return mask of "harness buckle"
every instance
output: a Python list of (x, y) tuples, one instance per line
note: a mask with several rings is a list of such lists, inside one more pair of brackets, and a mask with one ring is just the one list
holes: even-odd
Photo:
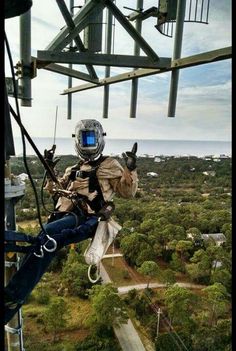
[(37, 252), (32, 253), (37, 257), (41, 258), (44, 257), (44, 251), (43, 253), (42, 244), (40, 247), (40, 254), (35, 253)]
[[(55, 239), (52, 238), (48, 235), (45, 236), (48, 238), (48, 239), (42, 247), (43, 247), (45, 251), (49, 252), (53, 252), (55, 251), (57, 247), (57, 243)], [(51, 242), (50, 241), (53, 243), (53, 247), (50, 249), (46, 247), (47, 243)]]

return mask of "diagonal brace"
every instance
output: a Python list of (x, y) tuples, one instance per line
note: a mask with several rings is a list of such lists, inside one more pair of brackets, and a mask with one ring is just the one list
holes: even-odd
[(155, 52), (144, 39), (141, 35), (126, 18), (113, 2), (114, 1), (108, 0), (103, 0), (103, 2), (109, 9), (116, 18), (124, 28), (137, 43), (140, 47), (152, 61), (158, 61), (159, 59), (158, 55)]
[(73, 30), (69, 31), (68, 27), (64, 27), (58, 34), (51, 43), (47, 46), (46, 50), (51, 50), (51, 51), (55, 50), (59, 51), (65, 48), (66, 44), (67, 45), (77, 36), (79, 32), (83, 30), (89, 22), (89, 16), (93, 14), (95, 12), (101, 11), (104, 9), (105, 5), (100, 2), (102, 1), (98, 0), (89, 0), (74, 17), (73, 20), (75, 27)]
[[(74, 23), (71, 15), (66, 5), (64, 0), (56, 0), (56, 1), (64, 19), (70, 32), (74, 30), (76, 27)], [(86, 49), (79, 35), (77, 35), (74, 37), (74, 41), (77, 46), (79, 50), (79, 51), (84, 52), (86, 51)], [(92, 65), (91, 64), (87, 64), (86, 67), (88, 71), (90, 74), (91, 78), (97, 79), (98, 78), (96, 73)]]

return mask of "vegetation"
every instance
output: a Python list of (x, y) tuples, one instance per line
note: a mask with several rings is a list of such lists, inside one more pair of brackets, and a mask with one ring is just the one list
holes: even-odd
[[(116, 248), (122, 252), (126, 261), (126, 265), (109, 267), (114, 285), (105, 286), (98, 284), (92, 287), (87, 278), (83, 255), (86, 243), (76, 244), (75, 249), (66, 248), (61, 250), (50, 266), (49, 273), (51, 278), (44, 282), (45, 293), (40, 295), (39, 286), (33, 293), (24, 309), (28, 351), (37, 351), (32, 341), (38, 336), (31, 330), (31, 338), (27, 332), (30, 323), (35, 323), (41, 328), (43, 337), (47, 340), (47, 335), (51, 335), (50, 306), (59, 294), (67, 303), (62, 309), (58, 332), (61, 342), (49, 340), (45, 343), (47, 351), (60, 350), (76, 351), (83, 350), (120, 350), (111, 327), (120, 317), (120, 322), (125, 321), (128, 315), (139, 323), (157, 350), (167, 351), (181, 349), (181, 342), (191, 351), (227, 351), (231, 349), (231, 305), (232, 273), (231, 174), (231, 159), (223, 159), (219, 162), (192, 157), (168, 158), (161, 157), (161, 162), (154, 162), (153, 158), (138, 158), (139, 188), (136, 197), (132, 199), (115, 198), (116, 207), (114, 217), (123, 227), (115, 241)], [(40, 230), (36, 223), (34, 227), (31, 221), (36, 219), (35, 200), (30, 184), (26, 180), (26, 195), (17, 203), (16, 210), (18, 228), (34, 235)], [(148, 285), (142, 293), (132, 289), (122, 300), (117, 294), (117, 285), (133, 285), (133, 274)], [(42, 181), (43, 169), (35, 158), (31, 157), (29, 166), (39, 195)], [(58, 173), (62, 174), (65, 168), (77, 162), (75, 156), (63, 156), (57, 166)], [(219, 245), (213, 240), (202, 240), (202, 234), (215, 234), (222, 232), (227, 240)], [(25, 172), (22, 158), (12, 158), (12, 173), (17, 174)], [(69, 343), (63, 336), (76, 330), (80, 336)], [(44, 200), (48, 210), (53, 208), (52, 202), (46, 194)], [(161, 309), (159, 332), (157, 338), (157, 308)], [(162, 283), (162, 288), (150, 289), (150, 282)], [(186, 282), (192, 284), (192, 289), (174, 284), (178, 282)], [(48, 213), (43, 207), (40, 199), (41, 213), (45, 221)], [(149, 171), (158, 173), (158, 177), (153, 178), (146, 176)], [(63, 320), (63, 308), (65, 308), (65, 316), (75, 316)], [(213, 175), (202, 174), (211, 170)], [(36, 316), (36, 323), (30, 316)], [(43, 343), (40, 350), (44, 350)], [(181, 340), (176, 337), (176, 332)]]

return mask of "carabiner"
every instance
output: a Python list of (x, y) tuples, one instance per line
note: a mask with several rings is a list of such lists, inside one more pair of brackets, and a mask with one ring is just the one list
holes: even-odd
[(42, 244), (40, 247), (40, 254), (35, 253), (37, 252), (32, 253), (37, 257), (41, 258), (44, 257), (44, 251), (43, 253)]
[(96, 277), (94, 280), (91, 276), (91, 269), (93, 265), (89, 265), (88, 269), (88, 273), (87, 271), (88, 275), (89, 281), (94, 284), (94, 283), (98, 282), (101, 277), (100, 270), (100, 264), (99, 264), (97, 265), (96, 266)]
[[(55, 251), (57, 247), (57, 243), (55, 239), (51, 238), (48, 234), (46, 236), (48, 239), (44, 245), (43, 246), (44, 250), (48, 252), (53, 252)], [(48, 242), (52, 241), (50, 242), (52, 242), (54, 246), (50, 249), (47, 248), (46, 245)]]

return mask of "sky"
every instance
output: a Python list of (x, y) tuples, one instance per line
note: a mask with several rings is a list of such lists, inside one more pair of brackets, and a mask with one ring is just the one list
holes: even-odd
[[(114, 84), (110, 86), (110, 94), (108, 119), (102, 118), (103, 110), (103, 87), (75, 93), (72, 96), (72, 120), (67, 120), (67, 95), (60, 95), (67, 87), (67, 77), (41, 69), (37, 71), (37, 77), (32, 80), (32, 107), (20, 107), (22, 122), (31, 137), (52, 137), (54, 133), (55, 119), (57, 109), (57, 124), (56, 137), (71, 137), (77, 122), (81, 119), (93, 118), (100, 121), (109, 138), (172, 140), (208, 140), (231, 141), (231, 92), (231, 59), (216, 62), (180, 70), (176, 112), (176, 116), (172, 118), (167, 117), (170, 80), (171, 76), (170, 72), (150, 76), (139, 79), (138, 100), (136, 118), (129, 118), (130, 107), (131, 81)], [(231, 14), (231, 0), (210, 0), (209, 24), (185, 23), (183, 36), (181, 58), (209, 51), (231, 46)], [(31, 9), (32, 22), (31, 27), (31, 44), (32, 56), (37, 56), (37, 50), (44, 50), (58, 33), (65, 23), (58, 7), (55, 1), (41, 0), (34, 0)], [(174, 38), (169, 38), (160, 34), (155, 27), (157, 21), (153, 16), (143, 22), (142, 29), (142, 36), (160, 57), (172, 57), (174, 45)], [(14, 64), (19, 60), (19, 17), (5, 19), (5, 30), (10, 46)], [(133, 40), (116, 20), (115, 27), (113, 53), (133, 55)], [(116, 5), (127, 16), (131, 11), (123, 7), (136, 8), (136, 1), (117, 0)], [(111, 76), (132, 70), (132, 68), (125, 68), (111, 67)], [(158, 1), (144, 0), (144, 10), (158, 5)], [(20, 130), (13, 119), (12, 124), (14, 137), (20, 136)], [(94, 66), (100, 79), (104, 78), (104, 67)], [(9, 61), (6, 55), (5, 71), (6, 77), (10, 77)], [(72, 86), (76, 86), (87, 83), (81, 80), (73, 79)], [(74, 68), (86, 73), (84, 66), (74, 65)], [(84, 0), (75, 0), (75, 6), (84, 5)], [(9, 98), (10, 103), (15, 107), (13, 98)], [(107, 19), (104, 13), (103, 23)]]

